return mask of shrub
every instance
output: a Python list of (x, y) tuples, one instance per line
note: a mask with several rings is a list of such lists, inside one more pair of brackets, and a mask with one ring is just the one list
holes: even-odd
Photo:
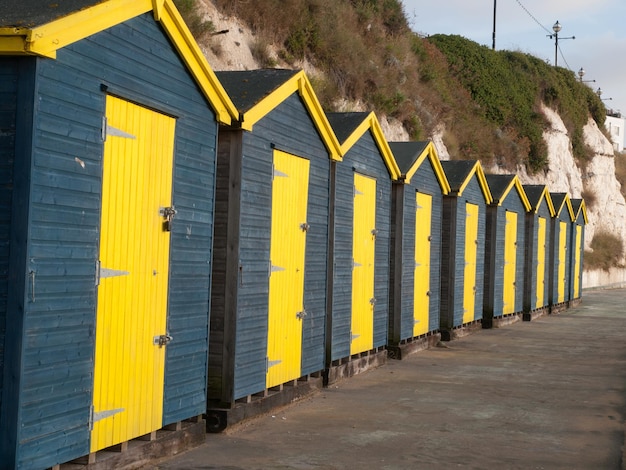
[(584, 261), (585, 269), (598, 269), (609, 270), (610, 267), (619, 266), (624, 254), (623, 240), (620, 237), (610, 232), (604, 231), (599, 231), (595, 233), (590, 245), (592, 251), (585, 251), (584, 256)]

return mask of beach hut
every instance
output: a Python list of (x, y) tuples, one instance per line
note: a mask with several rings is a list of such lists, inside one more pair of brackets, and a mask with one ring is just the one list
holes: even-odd
[(525, 236), (525, 215), (532, 208), (517, 175), (487, 175), (486, 177), (493, 199), (487, 208), (483, 316), (482, 326), (486, 328), (518, 320), (523, 312)]
[(571, 273), (570, 268), (572, 223), (574, 222), (575, 217), (569, 194), (552, 192), (551, 196), (555, 210), (555, 215), (552, 219), (550, 250), (550, 273), (549, 284), (550, 288), (549, 295), (550, 313), (558, 313), (567, 307), (568, 300), (569, 302)]
[(399, 178), (400, 172), (374, 113), (331, 113), (327, 116), (341, 146), (342, 161), (331, 165), (331, 218), (330, 241), (332, 253), (328, 276), (329, 294), (326, 342), (328, 384), (341, 377), (384, 362), (386, 356), (387, 332), (389, 317), (389, 292), (391, 200), (391, 183)]
[(220, 125), (217, 174), (216, 219), (211, 310), (208, 395), (208, 425), (210, 430), (218, 431), (269, 402), (258, 398), (291, 400), (283, 385), (293, 385), (299, 378), (321, 373), (325, 368), (325, 320), (327, 296), (327, 275), (330, 174), (330, 162), (342, 159), (340, 146), (304, 71), (268, 69), (249, 71), (217, 72), (218, 77), (239, 111), (240, 118), (231, 125)]
[[(97, 451), (107, 448), (125, 449), (136, 436), (156, 440), (156, 430), (203, 414), (205, 407), (210, 274), (213, 224), (217, 121), (228, 123), (238, 115), (170, 0), (77, 0), (59, 3), (5, 0), (0, 5), (0, 139), (2, 223), (0, 301), (2, 368), (2, 401), (0, 407), (0, 460), (2, 468), (47, 468), (81, 457), (94, 463)], [(202, 441), (204, 424), (199, 422), (198, 440)]]
[(552, 220), (555, 215), (555, 211), (550, 194), (546, 185), (523, 185), (532, 209), (526, 214), (525, 259), (524, 304), (523, 320), (529, 321), (548, 312), (549, 308), (550, 247)]
[(441, 161), (445, 175), (451, 187), (449, 194), (443, 197), (441, 290), (440, 328), (443, 340), (447, 341), (481, 326), (483, 307), (483, 290), (486, 218), (486, 207), (493, 201), (483, 169), (479, 161)]
[(571, 279), (569, 307), (578, 305), (581, 301), (582, 297), (582, 275), (584, 247), (584, 229), (588, 221), (585, 201), (582, 199), (572, 199), (571, 202), (574, 215), (574, 219), (572, 223), (572, 231), (571, 235), (572, 239), (571, 248), (572, 246), (570, 263)]
[(439, 328), (440, 324), (441, 251), (443, 196), (449, 194), (450, 188), (432, 141), (418, 142), (390, 142), (389, 144), (401, 171), (401, 178), (393, 185), (392, 202), (392, 224), (390, 294), (390, 312), (388, 348), (390, 357), (400, 359), (410, 353), (437, 343), (440, 338)]

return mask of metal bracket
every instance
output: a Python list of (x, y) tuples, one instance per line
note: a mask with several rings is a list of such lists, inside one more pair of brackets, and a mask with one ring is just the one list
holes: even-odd
[(163, 227), (164, 231), (170, 232), (172, 225), (172, 221), (174, 217), (177, 213), (177, 211), (174, 206), (170, 206), (172, 207), (167, 207), (161, 208), (159, 212), (162, 217), (163, 215), (164, 219)]
[(164, 335), (155, 336), (153, 339), (153, 344), (159, 346), (159, 348), (165, 346), (173, 340), (173, 337), (168, 333)]

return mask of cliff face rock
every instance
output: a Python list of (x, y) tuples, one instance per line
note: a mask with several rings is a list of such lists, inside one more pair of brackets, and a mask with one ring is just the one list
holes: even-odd
[[(573, 157), (571, 142), (566, 128), (558, 113), (544, 105), (542, 111), (551, 126), (543, 134), (548, 150), (548, 170), (530, 176), (522, 165), (515, 170), (524, 184), (547, 184), (551, 192), (568, 192), (572, 198), (580, 198), (585, 193), (593, 196), (588, 198), (587, 205), (589, 223), (585, 232), (585, 246), (588, 250), (594, 233), (600, 230), (622, 235), (626, 247), (626, 202), (620, 191), (620, 185), (615, 176), (614, 154), (612, 145), (591, 118), (584, 129), (584, 138), (587, 145), (593, 150), (594, 156), (583, 170), (579, 167)], [(210, 0), (199, 0), (200, 13), (204, 20), (212, 20), (216, 31), (229, 31), (222, 34), (201, 38), (200, 45), (208, 60), (214, 70), (247, 70), (259, 68), (251, 52), (257, 40), (254, 34), (238, 19), (221, 14)], [(404, 141), (410, 138), (400, 123), (392, 119), (381, 117), (381, 125), (388, 141)], [(451, 157), (444, 143), (445, 127), (439, 124), (431, 137), (441, 160), (447, 160)], [(361, 104), (346, 102), (337, 106), (345, 111), (366, 111)], [(307, 63), (296, 64), (311, 76), (319, 73)], [(495, 166), (485, 168), (488, 173), (511, 173)], [(271, 45), (267, 45), (269, 54), (275, 56)]]

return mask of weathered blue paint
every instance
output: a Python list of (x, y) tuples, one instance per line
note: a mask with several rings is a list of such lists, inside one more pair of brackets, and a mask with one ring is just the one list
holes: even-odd
[[(501, 201), (498, 195), (492, 193), (495, 201), (487, 206), (485, 250), (484, 294), (483, 311), (483, 318), (484, 322), (503, 316), (504, 312), (503, 296), (504, 292), (505, 235), (506, 219), (506, 212), (512, 212), (517, 213), (516, 240), (515, 303), (512, 313), (515, 314), (523, 312), (524, 274), (525, 235), (525, 222), (526, 208), (519, 192), (513, 186)], [(512, 179), (515, 175), (487, 175), (487, 181), (491, 185), (492, 179)]]
[[(549, 305), (552, 307), (567, 301), (570, 296), (570, 285), (571, 271), (570, 267), (571, 247), (571, 231), (572, 222), (570, 214), (568, 210), (568, 203), (563, 200), (570, 197), (565, 193), (551, 193), (554, 206), (557, 212), (555, 216), (551, 218), (550, 256), (549, 299)], [(559, 303), (558, 288), (558, 272), (560, 263), (565, 263), (565, 278), (562, 280), (564, 284), (564, 292), (563, 301)], [(565, 254), (563, 259), (559, 259), (559, 239), (561, 231), (561, 226), (560, 222), (565, 222)]]
[[(569, 300), (575, 300), (582, 297), (582, 282), (583, 272), (584, 250), (586, 215), (586, 208), (583, 204), (583, 199), (572, 199), (572, 205), (576, 219), (572, 222), (571, 233), (571, 246), (570, 269), (570, 275)], [(578, 225), (581, 227), (580, 240), (580, 246), (578, 254), (576, 252), (576, 233)], [(575, 273), (576, 254), (578, 255), (579, 271), (579, 278), (576, 280)], [(575, 288), (575, 283), (578, 282), (578, 295), (576, 295)]]
[(414, 276), (416, 209), (416, 192), (432, 195), (431, 232), (429, 319), (429, 332), (436, 331), (440, 328), (441, 282), (441, 271), (442, 253), (441, 249), (442, 231), (443, 193), (430, 159), (426, 158), (408, 183), (399, 182), (393, 186), (392, 232), (392, 266), (390, 280), (391, 289), (390, 296), (390, 307), (391, 311), (389, 331), (389, 343), (396, 346), (402, 341), (412, 338), (414, 329), (414, 306), (413, 302)]
[(375, 250), (374, 297), (378, 300), (374, 307), (373, 348), (387, 345), (387, 332), (389, 316), (389, 292), (391, 197), (391, 178), (372, 134), (369, 130), (351, 147), (344, 157), (342, 162), (334, 165), (335, 192), (332, 202), (334, 215), (334, 231), (332, 239), (334, 253), (332, 275), (333, 284), (331, 317), (332, 331), (329, 362), (350, 356), (352, 307), (353, 219), (354, 195), (354, 174), (359, 173), (376, 179), (376, 227), (377, 231)]
[(12, 340), (6, 343), (5, 354), (12, 367), (4, 372), (2, 412), (2, 459), (9, 467), (46, 468), (89, 453), (89, 412), (92, 399), (96, 293), (95, 266), (98, 255), (103, 141), (101, 137), (106, 91), (177, 117), (175, 144), (173, 202), (178, 212), (171, 235), (168, 329), (175, 339), (167, 348), (164, 388), (164, 425), (200, 414), (205, 410), (208, 316), (217, 125), (211, 108), (152, 15), (148, 13), (59, 50), (56, 60), (20, 57), (17, 102), (13, 216), (10, 223), (11, 247), (8, 311), (12, 320), (6, 327)]
[(329, 187), (330, 158), (301, 98), (295, 92), (258, 120), (250, 132), (234, 129), (221, 129), (219, 138), (216, 219), (215, 269), (213, 278), (209, 376), (209, 404), (234, 404), (235, 400), (264, 391), (266, 382), (269, 283), (268, 278), (271, 226), (272, 165), (274, 148), (310, 160), (307, 220), (310, 226), (306, 236), (304, 304), (307, 315), (303, 320), (301, 374), (306, 375), (324, 370), (324, 353), (328, 235)]
[[(453, 181), (449, 181), (453, 190), (450, 195), (444, 196), (443, 209), (442, 236), (441, 302), (440, 329), (444, 332), (448, 332), (457, 327), (463, 325), (463, 308), (466, 212), (466, 202), (478, 205), (479, 212), (477, 246), (475, 304), (474, 321), (482, 320), (483, 302), (483, 287), (486, 220), (486, 212), (487, 200), (475, 174), (470, 180), (460, 197), (455, 194)], [(448, 168), (444, 165), (444, 169), (448, 174)]]
[[(545, 186), (541, 185), (523, 185), (532, 206), (532, 210), (526, 214), (525, 247), (525, 271), (524, 292), (523, 309), (525, 313), (547, 307), (549, 303), (550, 253), (551, 227), (552, 214), (546, 197), (550, 198), (548, 193), (542, 197)], [(537, 303), (538, 294), (537, 285), (537, 273), (540, 249), (544, 251), (544, 264), (543, 303), (538, 308)], [(539, 218), (543, 218), (545, 222), (545, 241), (543, 246), (538, 245)]]

